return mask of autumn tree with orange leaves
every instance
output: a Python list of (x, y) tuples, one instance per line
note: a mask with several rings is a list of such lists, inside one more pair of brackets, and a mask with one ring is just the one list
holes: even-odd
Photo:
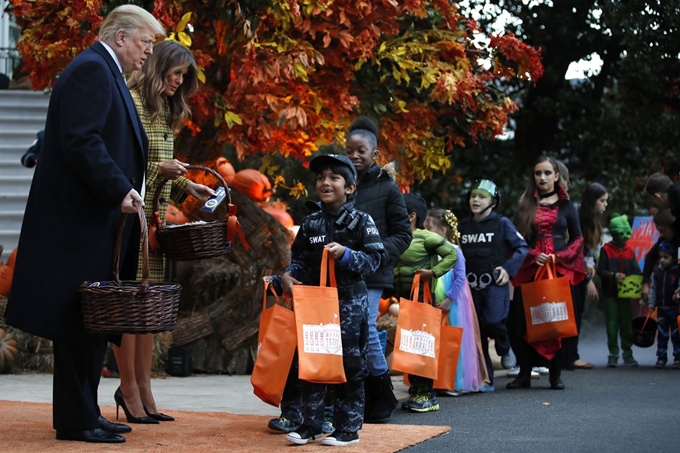
[[(365, 113), (380, 122), (380, 162), (397, 161), (401, 168), (399, 183), (404, 186), (450, 169), (450, 154), (480, 139), (491, 139), (501, 133), (509, 115), (518, 107), (498, 87), (501, 79), (535, 83), (542, 73), (539, 50), (531, 48), (512, 35), (483, 37), (474, 21), (460, 16), (455, 5), (447, 0), (156, 0), (134, 2), (149, 10), (164, 24), (170, 37), (190, 47), (201, 67), (203, 83), (199, 92), (193, 99), (193, 118), (186, 125), (198, 145), (185, 157), (192, 162), (205, 162), (223, 154), (225, 147), (232, 147), (240, 158), (256, 153), (277, 154), (307, 162), (323, 144), (344, 143), (344, 131), (355, 117)], [(24, 31), (18, 46), (35, 90), (52, 86), (60, 72), (73, 57), (96, 40), (96, 31), (107, 11), (121, 2), (94, 0), (50, 0), (30, 1), (12, 0), (9, 8)]]

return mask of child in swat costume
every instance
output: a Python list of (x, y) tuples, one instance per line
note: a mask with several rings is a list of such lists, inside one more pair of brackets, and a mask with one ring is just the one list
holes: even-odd
[(466, 258), (466, 270), (479, 323), (482, 349), (491, 382), (493, 386), (493, 367), (488, 350), (488, 338), (494, 338), (496, 351), (501, 358), (503, 367), (509, 369), (515, 367), (515, 358), (511, 351), (506, 324), (510, 306), (509, 281), (519, 269), (529, 250), (528, 245), (510, 220), (492, 211), (500, 204), (500, 192), (493, 181), (482, 179), (473, 184), (467, 196), (472, 215), (459, 223), (459, 231), (461, 235), (460, 245)]
[[(310, 169), (316, 173), (316, 190), (320, 200), (320, 209), (310, 214), (303, 222), (292, 246), (290, 264), (281, 278), (283, 294), (292, 294), (293, 284), (317, 285), (320, 280), (320, 264), (324, 247), (336, 262), (335, 272), (339, 300), (343, 361), (347, 382), (335, 386), (335, 406), (333, 418), (334, 432), (322, 440), (322, 444), (336, 446), (359, 442), (358, 432), (361, 428), (364, 414), (364, 384), (368, 335), (368, 293), (363, 277), (377, 270), (385, 251), (377, 229), (370, 215), (355, 209), (351, 196), (356, 187), (357, 173), (351, 161), (346, 156), (332, 155), (317, 156), (310, 163)], [(322, 437), (325, 418), (324, 401), (328, 385), (301, 381), (303, 424), (285, 437), (294, 444), (303, 444)]]

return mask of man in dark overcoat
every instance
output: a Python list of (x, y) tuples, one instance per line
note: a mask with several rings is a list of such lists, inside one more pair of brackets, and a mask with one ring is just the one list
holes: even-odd
[[(78, 290), (83, 281), (112, 281), (114, 243), (121, 213), (136, 213), (143, 205), (142, 190), (145, 178), (147, 139), (122, 73), (139, 69), (150, 54), (157, 35), (166, 35), (163, 27), (150, 13), (134, 5), (125, 5), (112, 10), (103, 22), (99, 32), (99, 41), (77, 56), (60, 75), (51, 94), (40, 158), (33, 179), (23, 221), (13, 282), (5, 315), (7, 323), (29, 333), (53, 340), (54, 362), (53, 398), (53, 424), (57, 439), (109, 443), (125, 442), (120, 433), (131, 431), (127, 425), (111, 423), (102, 417), (97, 402), (97, 393), (106, 345), (106, 336), (85, 332)], [(121, 277), (134, 278), (139, 246), (139, 224), (126, 228), (121, 249), (122, 262)]]

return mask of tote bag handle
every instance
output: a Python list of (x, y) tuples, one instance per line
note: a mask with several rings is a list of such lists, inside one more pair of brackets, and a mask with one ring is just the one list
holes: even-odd
[(263, 299), (263, 303), (262, 312), (264, 312), (267, 308), (267, 291), (269, 290), (271, 294), (275, 297), (276, 303), (278, 305), (280, 305), (280, 302), (278, 294), (277, 294), (272, 285), (271, 280), (265, 278), (264, 282)]
[(322, 257), (320, 279), (320, 287), (328, 287), (328, 278), (330, 275), (330, 287), (337, 287), (337, 284), (335, 274), (335, 259), (329, 258), (328, 253), (328, 249), (324, 248), (322, 253)]
[(556, 258), (554, 254), (551, 254), (548, 261), (544, 265), (539, 267), (535, 275), (534, 281), (538, 281), (545, 278), (546, 273), (547, 275), (547, 279), (552, 279), (556, 278)]
[[(416, 273), (413, 278), (411, 290), (410, 299), (415, 302), (418, 302), (420, 289), (420, 274)], [(427, 304), (432, 305), (432, 300), (429, 281), (423, 281), (423, 292), (424, 290), (423, 298), (423, 302)]]

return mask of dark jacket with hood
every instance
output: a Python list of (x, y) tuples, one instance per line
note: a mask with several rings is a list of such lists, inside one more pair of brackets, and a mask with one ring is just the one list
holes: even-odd
[(602, 283), (602, 292), (604, 297), (618, 298), (618, 290), (617, 281), (615, 277), (615, 273), (622, 273), (628, 276), (641, 274), (640, 268), (636, 258), (634, 249), (626, 243), (623, 247), (617, 245), (612, 241), (607, 243), (601, 248), (597, 271)]
[(363, 292), (366, 298), (366, 287), (363, 280), (365, 276), (374, 272), (380, 264), (384, 248), (371, 217), (365, 213), (355, 209), (351, 200), (341, 207), (337, 215), (332, 215), (322, 204), (315, 204), (317, 210), (309, 215), (303, 222), (291, 248), (292, 259), (286, 270), (293, 277), (306, 285), (318, 286), (320, 279), (320, 267), (324, 246), (332, 242), (336, 242), (348, 248), (347, 255), (337, 262), (335, 272), (340, 303), (350, 303)]
[(396, 170), (393, 162), (382, 167), (376, 164), (371, 166), (361, 180), (354, 195), (355, 208), (367, 213), (372, 217), (379, 232), (386, 251), (379, 269), (373, 274), (366, 277), (367, 288), (383, 288), (383, 297), (390, 295), (394, 290), (393, 275), (394, 263), (410, 245), (412, 236), (409, 218), (403, 196), (395, 182)]

